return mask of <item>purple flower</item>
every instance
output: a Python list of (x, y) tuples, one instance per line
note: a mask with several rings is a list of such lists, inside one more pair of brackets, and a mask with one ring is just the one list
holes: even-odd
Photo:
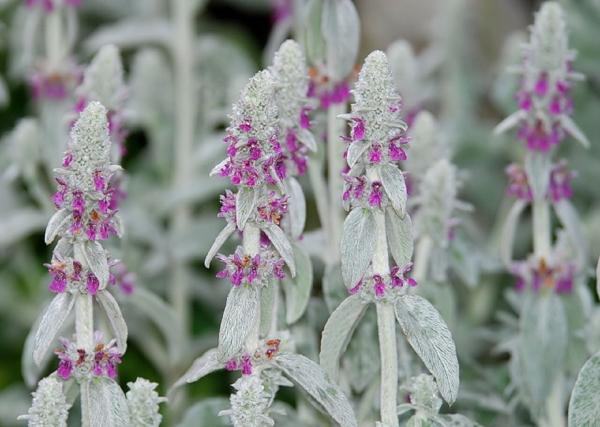
[(283, 270), (283, 261), (272, 251), (267, 249), (254, 256), (245, 255), (242, 247), (240, 245), (231, 256), (217, 255), (217, 259), (225, 264), (225, 268), (217, 274), (217, 277), (223, 279), (228, 278), (234, 287), (245, 286), (265, 286), (272, 277), (282, 278), (285, 276)]
[(530, 202), (533, 200), (533, 194), (528, 182), (527, 175), (523, 167), (517, 164), (511, 164), (505, 169), (509, 180), (509, 184), (507, 190), (507, 194), (516, 198)]
[(98, 279), (94, 274), (90, 272), (87, 276), (86, 283), (86, 288), (88, 293), (92, 295), (96, 295), (99, 289), (100, 284), (99, 283)]

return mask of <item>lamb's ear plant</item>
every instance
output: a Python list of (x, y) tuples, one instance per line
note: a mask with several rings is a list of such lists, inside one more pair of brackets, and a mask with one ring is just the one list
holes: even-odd
[[(114, 175), (122, 168), (110, 162), (110, 142), (107, 109), (95, 100), (87, 105), (72, 128), (71, 137), (60, 168), (55, 170), (58, 189), (53, 198), (57, 210), (46, 227), (45, 240), (47, 244), (57, 241), (52, 254), (52, 260), (47, 266), (52, 278), (48, 288), (55, 296), (47, 307), (36, 326), (32, 348), (34, 362), (41, 364), (72, 316), (74, 317), (74, 339), (60, 338), (60, 346), (55, 352), (59, 360), (57, 370), (48, 377), (41, 380), (29, 413), (25, 416), (30, 426), (53, 425), (66, 425), (67, 412), (79, 394), (83, 426), (143, 426), (148, 419), (152, 425), (159, 425), (158, 404), (160, 398), (152, 393), (152, 387), (132, 386), (128, 400), (116, 381), (117, 370), (127, 346), (127, 327), (119, 306), (110, 290), (111, 268), (115, 261), (101, 243), (113, 235), (122, 236), (123, 226), (118, 210), (119, 198), (115, 191)], [(101, 323), (108, 323), (110, 332), (100, 330)], [(94, 316), (95, 302), (103, 316)], [(112, 339), (104, 339), (104, 335), (111, 335)]]
[[(338, 379), (338, 361), (348, 343), (355, 328), (371, 304), (376, 307), (381, 366), (380, 397), (381, 426), (398, 427), (398, 364), (396, 322), (412, 347), (435, 378), (442, 397), (450, 404), (456, 400), (459, 381), (455, 346), (450, 332), (436, 309), (426, 300), (413, 292), (416, 282), (410, 275), (413, 246), (413, 235), (411, 219), (406, 210), (407, 195), (404, 175), (397, 164), (407, 158), (404, 147), (407, 142), (406, 125), (401, 118), (401, 97), (395, 88), (387, 58), (383, 52), (377, 51), (370, 54), (366, 59), (353, 92), (355, 101), (350, 113), (341, 116), (350, 122), (351, 128), (346, 155), (348, 165), (343, 196), (345, 207), (350, 211), (344, 223), (341, 245), (342, 272), (344, 283), (350, 294), (331, 315), (323, 332), (320, 358), (322, 366), (334, 379)], [(390, 255), (395, 265), (390, 267)]]
[[(561, 6), (555, 2), (545, 2), (535, 17), (535, 22), (531, 29), (529, 42), (525, 45), (522, 65), (518, 69), (522, 79), (517, 96), (519, 109), (497, 126), (496, 131), (501, 132), (517, 126), (517, 137), (527, 148), (523, 165), (513, 164), (507, 168), (509, 182), (508, 193), (517, 199), (509, 213), (504, 230), (501, 252), (503, 260), (510, 272), (516, 276), (516, 291), (524, 294), (517, 308), (520, 317), (518, 337), (507, 347), (511, 353), (511, 375), (520, 399), (528, 408), (533, 419), (540, 424), (558, 426), (567, 424), (564, 413), (567, 391), (565, 386), (587, 356), (582, 336), (576, 331), (585, 326), (590, 297), (585, 281), (587, 277), (587, 246), (576, 210), (569, 200), (573, 193), (571, 184), (574, 174), (563, 161), (556, 162), (553, 158), (557, 147), (569, 135), (587, 147), (590, 143), (572, 120), (573, 104), (570, 92), (574, 82), (582, 80), (583, 76), (573, 70), (574, 51), (569, 49), (566, 26)], [(519, 219), (530, 205), (533, 225), (533, 253), (524, 260), (514, 260), (512, 249)], [(558, 230), (554, 240), (552, 230), (552, 212), (554, 212), (563, 230)], [(577, 420), (577, 404), (573, 403), (571, 418)], [(572, 402), (578, 402), (575, 393)]]
[[(288, 215), (288, 202), (296, 205), (294, 215), (299, 215), (299, 194), (292, 195), (294, 182), (290, 177), (305, 170), (307, 149), (314, 146), (312, 138), (308, 133), (309, 121), (303, 103), (303, 59), (301, 51), (294, 42), (287, 41), (276, 54), (273, 68), (258, 72), (248, 83), (232, 110), (230, 124), (226, 131), (227, 157), (213, 169), (213, 173), (228, 178), (237, 188), (237, 193), (227, 190), (221, 198), (220, 217), (226, 220), (226, 226), (218, 235), (205, 260), (207, 268), (215, 255), (225, 266), (218, 274), (219, 278), (228, 279), (232, 284), (220, 325), (218, 346), (197, 359), (175, 386), (193, 382), (216, 370), (241, 371), (242, 376), (234, 384), (235, 392), (230, 398), (231, 409), (222, 412), (236, 426), (259, 426), (274, 425), (272, 406), (278, 387), (296, 384), (309, 395), (316, 405), (342, 426), (357, 426), (351, 405), (338, 386), (331, 382), (319, 365), (304, 356), (294, 353), (286, 334), (277, 332), (277, 282), (285, 277), (285, 266), (293, 279), (298, 272), (291, 239), (301, 233), (304, 220)], [(216, 254), (228, 238), (235, 234), (241, 234), (242, 242), (231, 256)], [(288, 223), (288, 234), (281, 228)]]

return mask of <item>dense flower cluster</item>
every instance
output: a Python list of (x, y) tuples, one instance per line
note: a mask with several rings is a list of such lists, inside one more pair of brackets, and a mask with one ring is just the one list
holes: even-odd
[(220, 175), (229, 177), (233, 185), (253, 187), (264, 184), (277, 184), (287, 177), (287, 170), (283, 148), (280, 142), (276, 126), (278, 110), (274, 102), (274, 82), (271, 73), (265, 70), (256, 74), (244, 89), (239, 100), (233, 107), (231, 117), (231, 123), (227, 130), (226, 142), (228, 158), (216, 167)]
[(32, 393), (33, 399), (32, 404), (26, 415), (18, 417), (27, 421), (29, 427), (67, 427), (68, 412), (70, 405), (66, 402), (66, 398), (63, 392), (63, 384), (54, 376), (49, 376), (40, 381), (36, 391)]
[(285, 277), (284, 266), (284, 261), (271, 250), (266, 249), (253, 256), (245, 255), (242, 247), (239, 245), (234, 254), (227, 256), (217, 254), (217, 258), (225, 264), (225, 268), (217, 274), (217, 278), (228, 278), (233, 286), (266, 286), (272, 278), (282, 279)]
[(350, 87), (355, 76), (353, 75), (346, 80), (337, 82), (333, 81), (326, 75), (322, 73), (316, 68), (309, 68), (309, 74), (310, 80), (308, 86), (306, 95), (310, 98), (316, 99), (319, 103), (319, 107), (323, 110), (328, 110), (332, 105), (343, 104), (349, 100), (350, 96)]
[[(250, 218), (251, 222), (262, 223), (268, 222), (279, 225), (283, 217), (288, 212), (288, 195), (279, 196), (278, 193), (272, 190), (263, 190), (259, 196), (256, 208)], [(230, 224), (236, 224), (236, 195), (231, 191), (226, 189), (225, 194), (220, 196), (221, 207), (217, 216), (223, 218)], [(261, 191), (259, 188), (254, 191)]]
[(299, 45), (291, 40), (286, 40), (276, 53), (270, 70), (277, 86), (275, 95), (277, 103), (279, 124), (280, 128), (279, 133), (285, 140), (284, 148), (288, 162), (288, 170), (290, 174), (302, 175), (307, 171), (308, 145), (313, 144), (311, 134), (307, 131), (311, 125), (309, 115), (310, 108), (306, 96), (308, 88), (308, 82), (306, 61)]
[(135, 275), (129, 271), (126, 265), (121, 261), (113, 261), (110, 267), (110, 270), (108, 284), (117, 287), (126, 295), (130, 295), (134, 292), (135, 288)]
[(62, 168), (58, 169), (56, 179), (58, 190), (53, 197), (54, 203), (58, 209), (63, 209), (69, 213), (70, 219), (64, 226), (70, 235), (79, 239), (86, 239), (91, 241), (108, 239), (112, 235), (121, 235), (121, 221), (116, 214), (124, 194), (115, 183), (114, 177), (119, 168), (111, 165), (109, 159), (110, 143), (106, 121), (106, 110), (100, 103), (91, 103), (87, 110), (88, 114), (82, 115), (71, 131), (71, 141), (63, 159)]
[(100, 290), (100, 283), (98, 279), (89, 269), (82, 266), (81, 262), (71, 257), (62, 258), (60, 254), (56, 254), (51, 264), (45, 264), (52, 278), (51, 282), (49, 285), (49, 290), (54, 293), (70, 292), (72, 293), (79, 292), (94, 295)]
[(573, 289), (574, 279), (577, 269), (573, 264), (559, 260), (547, 262), (545, 259), (533, 259), (515, 264), (512, 269), (512, 274), (516, 277), (515, 288), (518, 291), (522, 291), (528, 288), (536, 292), (545, 289), (552, 290), (558, 294), (570, 293)]
[(82, 81), (76, 92), (78, 97), (75, 107), (75, 113), (81, 113), (91, 101), (99, 101), (107, 108), (108, 131), (113, 143), (119, 148), (121, 157), (127, 152), (124, 144), (127, 134), (124, 124), (124, 104), (127, 92), (124, 83), (123, 68), (118, 48), (112, 44), (102, 47), (84, 72)]
[[(563, 160), (553, 165), (550, 172), (547, 198), (555, 203), (563, 199), (567, 199), (571, 198), (573, 193), (572, 186), (572, 181), (576, 173), (568, 169), (566, 162)], [(517, 164), (511, 164), (506, 168), (506, 172), (509, 182), (507, 192), (512, 197), (529, 202), (533, 201), (533, 193), (528, 180), (527, 174), (524, 168)]]
[(28, 79), (29, 88), (34, 99), (52, 101), (62, 101), (68, 99), (74, 92), (82, 77), (81, 69), (74, 64), (62, 65), (60, 69), (51, 69), (46, 65), (43, 64), (34, 71)]
[(102, 341), (103, 337), (101, 332), (97, 331), (95, 334), (95, 344), (92, 352), (77, 347), (76, 343), (63, 338), (61, 341), (62, 348), (55, 351), (59, 359), (57, 373), (60, 378), (67, 380), (73, 376), (79, 381), (95, 377), (104, 376), (113, 379), (117, 377), (117, 367), (121, 362), (122, 355), (117, 348), (116, 340), (112, 340), (106, 344)]
[(561, 142), (568, 133), (586, 145), (587, 141), (571, 119), (573, 104), (570, 92), (573, 83), (583, 77), (572, 70), (572, 63), (575, 57), (575, 52), (569, 50), (566, 26), (562, 11), (558, 4), (547, 2), (538, 12), (532, 29), (529, 43), (525, 48), (521, 70), (522, 76), (521, 86), (516, 96), (518, 102), (519, 110), (498, 126), (499, 131), (505, 130), (513, 126), (518, 126), (518, 136), (530, 151), (546, 152)]
[(135, 382), (131, 382), (127, 383), (129, 390), (126, 394), (129, 410), (131, 422), (131, 427), (158, 427), (162, 420), (162, 416), (159, 411), (159, 404), (164, 402), (168, 399), (159, 396), (155, 390), (158, 384), (154, 383), (142, 378), (137, 378)]
[(390, 271), (390, 275), (384, 276), (378, 274), (374, 274), (364, 278), (354, 287), (349, 290), (350, 294), (359, 294), (362, 299), (366, 302), (374, 302), (384, 300), (382, 299), (393, 301), (396, 296), (405, 294), (407, 287), (413, 287), (417, 286), (417, 281), (410, 276), (412, 268), (412, 262), (403, 267), (393, 266)]
[(407, 125), (402, 121), (400, 113), (402, 104), (401, 99), (394, 87), (391, 72), (384, 53), (377, 51), (368, 56), (362, 69), (354, 92), (355, 100), (350, 114), (342, 116), (350, 121), (351, 130), (345, 155), (349, 168), (344, 174), (345, 182), (343, 198), (347, 207), (360, 206), (381, 207), (385, 206), (381, 182), (368, 178), (367, 169), (391, 164), (395, 166), (408, 158), (403, 147), (409, 140), (405, 133)]

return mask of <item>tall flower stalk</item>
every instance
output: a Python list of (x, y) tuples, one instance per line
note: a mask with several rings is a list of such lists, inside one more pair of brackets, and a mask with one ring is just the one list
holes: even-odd
[[(524, 47), (523, 62), (517, 69), (521, 76), (521, 87), (516, 96), (520, 108), (496, 127), (496, 132), (502, 132), (517, 127), (517, 136), (527, 149), (524, 165), (512, 164), (506, 169), (509, 181), (508, 193), (517, 199), (510, 212), (505, 227), (502, 256), (509, 271), (516, 276), (516, 290), (527, 294), (521, 310), (520, 337), (513, 351), (513, 359), (517, 366), (519, 390), (532, 415), (541, 425), (556, 426), (565, 425), (564, 408), (564, 392), (566, 349), (573, 339), (569, 331), (574, 325), (569, 325), (566, 313), (569, 298), (564, 299), (558, 295), (571, 294), (586, 273), (587, 255), (585, 242), (576, 212), (569, 200), (572, 194), (571, 182), (575, 174), (567, 168), (566, 162), (553, 160), (556, 148), (569, 135), (588, 147), (589, 142), (572, 120), (573, 104), (570, 93), (573, 83), (582, 80), (583, 76), (572, 69), (575, 52), (569, 49), (566, 26), (561, 6), (554, 2), (545, 2), (536, 16), (528, 44)], [(531, 206), (533, 227), (533, 253), (523, 261), (513, 260), (512, 248), (518, 222), (526, 206)], [(565, 231), (558, 231), (555, 240), (552, 231), (551, 210), (555, 213)]]
[[(241, 372), (242, 376), (234, 383), (235, 393), (230, 397), (231, 409), (223, 412), (235, 426), (260, 426), (273, 425), (271, 405), (280, 386), (300, 385), (339, 425), (356, 426), (351, 406), (339, 388), (330, 382), (319, 366), (306, 357), (294, 354), (285, 333), (277, 332), (276, 312), (271, 305), (264, 305), (266, 292), (285, 276), (285, 265), (293, 278), (296, 273), (293, 248), (283, 228), (288, 216), (288, 200), (294, 200), (285, 192), (290, 186), (290, 176), (305, 171), (306, 150), (313, 142), (306, 132), (309, 126), (307, 112), (302, 104), (302, 65), (304, 61), (300, 49), (294, 42), (287, 41), (276, 54), (273, 68), (259, 72), (248, 83), (232, 110), (230, 124), (226, 131), (227, 157), (213, 169), (213, 173), (229, 179), (237, 188), (237, 192), (226, 191), (222, 198), (219, 215), (228, 222), (216, 239), (205, 260), (207, 268), (215, 255), (225, 265), (218, 277), (229, 281), (232, 287), (228, 296), (220, 327), (218, 348), (210, 350), (197, 359), (176, 385), (192, 382), (218, 369)], [(228, 256), (217, 253), (225, 241), (237, 231), (243, 240), (233, 254)], [(291, 237), (298, 233), (298, 226), (289, 218)], [(261, 328), (261, 319), (266, 318), (271, 327)]]
[[(386, 55), (378, 50), (366, 58), (353, 93), (355, 102), (349, 114), (341, 116), (350, 122), (351, 130), (345, 157), (348, 164), (343, 195), (344, 205), (350, 212), (344, 223), (341, 245), (342, 272), (344, 283), (351, 295), (341, 303), (328, 320), (323, 333), (320, 358), (322, 366), (336, 380), (338, 376), (338, 361), (352, 333), (371, 302), (376, 308), (381, 365), (380, 400), (381, 425), (392, 427), (399, 426), (397, 408), (398, 374), (396, 328), (397, 321), (410, 344), (435, 377), (442, 396), (451, 404), (455, 399), (458, 389), (458, 365), (455, 348), (450, 332), (438, 313), (428, 302), (411, 291), (417, 284), (410, 274), (413, 249), (412, 224), (406, 209), (407, 193), (403, 174), (398, 165), (400, 161), (406, 160), (406, 125), (401, 119), (401, 98), (395, 88)], [(390, 266), (390, 255), (396, 265)]]
[[(142, 425), (131, 418), (128, 401), (116, 382), (117, 370), (127, 346), (127, 327), (119, 306), (108, 287), (111, 282), (111, 266), (115, 262), (101, 243), (113, 235), (122, 236), (123, 226), (118, 211), (118, 203), (113, 180), (120, 167), (110, 163), (110, 142), (107, 110), (98, 102), (93, 101), (85, 108), (71, 130), (71, 137), (60, 168), (55, 171), (58, 189), (53, 198), (57, 211), (49, 221), (45, 236), (47, 245), (58, 239), (48, 269), (52, 278), (49, 289), (55, 296), (41, 318), (34, 335), (33, 357), (38, 366), (43, 363), (50, 347), (56, 340), (71, 312), (75, 312), (74, 340), (60, 338), (61, 347), (55, 352), (59, 360), (56, 372), (42, 381), (27, 419), (30, 425), (65, 425), (66, 417), (43, 411), (59, 411), (48, 402), (64, 399), (69, 407), (77, 394), (69, 390), (79, 389), (82, 408), (82, 426), (108, 425), (113, 426)], [(110, 326), (113, 340), (104, 340), (103, 334), (95, 324), (94, 302), (98, 303)]]

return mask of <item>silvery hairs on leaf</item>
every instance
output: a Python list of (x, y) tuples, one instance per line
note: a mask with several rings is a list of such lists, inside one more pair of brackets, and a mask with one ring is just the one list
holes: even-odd
[(224, 363), (237, 354), (243, 347), (246, 339), (253, 328), (258, 316), (259, 299), (257, 289), (253, 287), (241, 286), (230, 289), (219, 330), (218, 359)]
[(405, 163), (406, 170), (410, 175), (412, 180), (421, 180), (429, 167), (439, 160), (450, 156), (448, 145), (444, 141), (435, 118), (429, 111), (420, 111), (409, 130), (409, 134), (412, 140), (410, 155)]
[(351, 0), (323, 0), (322, 4), (321, 29), (326, 46), (325, 50), (327, 59), (328, 72), (330, 73), (330, 77), (337, 81), (344, 79), (350, 74), (354, 66), (358, 52), (360, 36), (360, 22), (357, 10), (354, 4)]
[(435, 378), (441, 394), (445, 401), (451, 404), (456, 400), (459, 386), (459, 368), (455, 345), (450, 331), (437, 310), (425, 299), (416, 295), (404, 295), (398, 299), (395, 305), (395, 313), (398, 322), (409, 343)]
[(157, 427), (161, 424), (162, 416), (159, 411), (159, 404), (167, 401), (165, 397), (160, 397), (155, 390), (158, 384), (154, 383), (142, 378), (137, 378), (135, 382), (131, 382), (127, 383), (129, 390), (126, 394), (130, 416), (130, 427)]
[(33, 351), (33, 360), (40, 367), (49, 348), (54, 341), (62, 326), (74, 307), (75, 299), (70, 293), (67, 292), (56, 295), (46, 309), (41, 318), (34, 336)]
[(275, 363), (291, 381), (299, 385), (324, 412), (333, 418), (340, 426), (347, 427), (357, 427), (357, 422), (352, 407), (347, 398), (338, 386), (332, 382), (322, 368), (316, 363), (302, 355), (282, 353), (276, 358)]
[(131, 427), (128, 403), (124, 393), (119, 386), (114, 380), (102, 377), (98, 378), (93, 381), (85, 381), (81, 383), (82, 427)]
[(376, 229), (375, 220), (371, 211), (363, 208), (358, 207), (353, 209), (344, 221), (342, 238), (341, 243), (341, 256), (342, 274), (345, 286), (349, 289), (353, 288), (360, 280), (366, 272), (375, 251), (376, 233)]
[(119, 50), (115, 45), (107, 45), (102, 47), (94, 57), (85, 71), (82, 84), (78, 89), (78, 94), (88, 100), (93, 100), (101, 102), (108, 110), (119, 110), (125, 95), (125, 87), (123, 74), (123, 67)]
[(598, 405), (598, 393), (600, 389), (600, 352), (590, 358), (584, 365), (579, 373), (570, 399), (568, 411), (568, 427), (580, 427), (596, 425), (600, 417), (600, 405)]
[(342, 302), (333, 312), (327, 321), (322, 333), (321, 344), (321, 349), (319, 357), (320, 364), (333, 381), (338, 381), (339, 364), (339, 360), (348, 345), (354, 331), (364, 314), (367, 306), (361, 299), (359, 295), (351, 295)]
[(18, 416), (18, 420), (26, 420), (30, 427), (67, 427), (68, 411), (70, 407), (66, 400), (63, 390), (63, 381), (58, 380), (54, 374), (41, 380), (38, 384), (36, 391), (32, 393), (33, 398), (32, 405), (28, 411), (27, 415)]

